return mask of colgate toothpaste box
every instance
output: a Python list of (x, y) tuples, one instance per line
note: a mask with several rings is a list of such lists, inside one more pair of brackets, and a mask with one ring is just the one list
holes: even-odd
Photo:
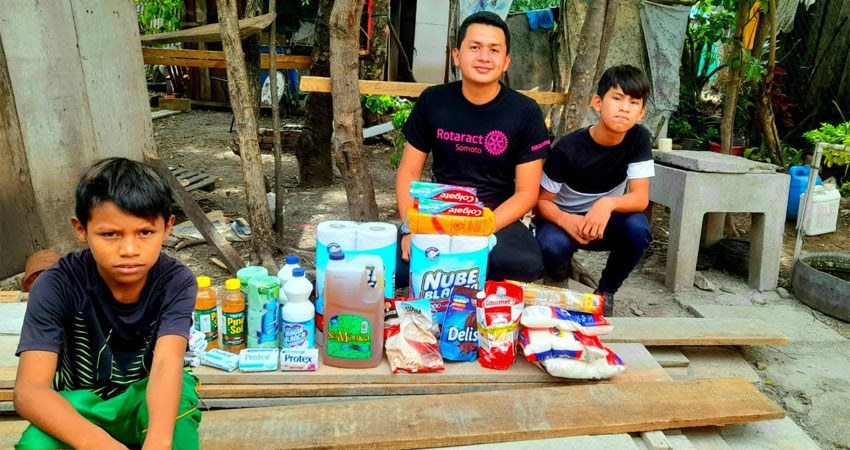
[(482, 217), (484, 214), (484, 205), (481, 203), (469, 203), (447, 202), (442, 201), (419, 199), (417, 209), (420, 213), (435, 214), (469, 217)]
[(467, 187), (418, 181), (411, 182), (410, 195), (416, 199), (421, 200), (436, 200), (457, 203), (478, 203), (477, 189)]

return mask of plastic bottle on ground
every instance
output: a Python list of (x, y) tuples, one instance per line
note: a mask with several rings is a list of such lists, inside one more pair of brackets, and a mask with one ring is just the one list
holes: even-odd
[(283, 326), (281, 347), (285, 349), (300, 349), (313, 348), (315, 344), (315, 306), (308, 300), (313, 290), (313, 285), (304, 275), (304, 269), (299, 267), (293, 270), (293, 276), (284, 287), (288, 300), (281, 308), (281, 313)]
[(194, 313), (194, 325), (195, 329), (204, 333), (207, 344), (207, 350), (218, 348), (218, 321), (216, 295), (214, 291), (210, 288), (211, 284), (211, 277), (202, 276), (197, 278), (198, 289)]
[(280, 270), (277, 275), (281, 283), (281, 290), (279, 300), (282, 305), (287, 302), (287, 296), (283, 289), (288, 281), (293, 278), (293, 269), (300, 268), (298, 255), (286, 255), (285, 264)]
[(225, 283), (225, 292), (221, 300), (222, 314), (224, 318), (224, 328), (222, 338), (222, 348), (227, 351), (233, 353), (237, 353), (246, 347), (246, 315), (245, 298), (241, 291), (241, 282), (237, 279), (228, 279)]

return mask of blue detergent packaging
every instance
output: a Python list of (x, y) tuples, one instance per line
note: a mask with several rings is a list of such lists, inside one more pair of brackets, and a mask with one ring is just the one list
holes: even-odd
[(454, 361), (473, 361), (477, 358), (478, 348), (478, 328), (477, 330), (475, 299), (479, 290), (462, 287), (456, 287), (452, 291), (442, 327), (439, 345), (440, 351), (444, 359)]

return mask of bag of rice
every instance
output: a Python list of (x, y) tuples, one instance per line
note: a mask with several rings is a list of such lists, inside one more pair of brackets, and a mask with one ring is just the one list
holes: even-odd
[(607, 357), (608, 351), (597, 338), (555, 328), (527, 328), (523, 327), (519, 336), (520, 345), (527, 360), (533, 362), (547, 360), (553, 358), (565, 358), (579, 360), (592, 360)]
[(574, 379), (607, 379), (625, 371), (625, 365), (619, 357), (610, 350), (606, 348), (607, 356), (590, 361), (578, 360), (567, 358), (552, 358), (536, 363), (545, 371), (553, 376)]
[(444, 370), (444, 366), (437, 340), (431, 332), (431, 317), (430, 302), (426, 299), (405, 301), (398, 300), (394, 301), (396, 313), (398, 317), (396, 322), (384, 331), (387, 337), (385, 342), (386, 354), (393, 373), (397, 373), (400, 370), (412, 373)]
[(610, 333), (613, 327), (601, 314), (594, 314), (577, 312), (553, 306), (537, 305), (525, 306), (521, 320), (521, 324), (526, 327), (533, 328), (557, 328), (564, 331), (576, 331), (588, 336), (598, 336)]

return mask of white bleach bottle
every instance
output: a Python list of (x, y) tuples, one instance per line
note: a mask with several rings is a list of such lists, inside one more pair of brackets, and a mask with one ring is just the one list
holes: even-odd
[(293, 276), (284, 287), (288, 300), (281, 308), (283, 329), (281, 346), (285, 349), (300, 349), (313, 348), (315, 344), (315, 308), (309, 298), (313, 290), (313, 285), (304, 275), (304, 269), (299, 267), (293, 270)]
[(281, 284), (280, 283), (281, 288), (279, 296), (279, 302), (281, 305), (287, 302), (287, 296), (284, 291), (284, 288), (287, 282), (293, 277), (292, 273), (295, 268), (300, 268), (298, 255), (287, 255), (285, 259), (285, 264), (279, 271), (277, 275), (280, 280)]

